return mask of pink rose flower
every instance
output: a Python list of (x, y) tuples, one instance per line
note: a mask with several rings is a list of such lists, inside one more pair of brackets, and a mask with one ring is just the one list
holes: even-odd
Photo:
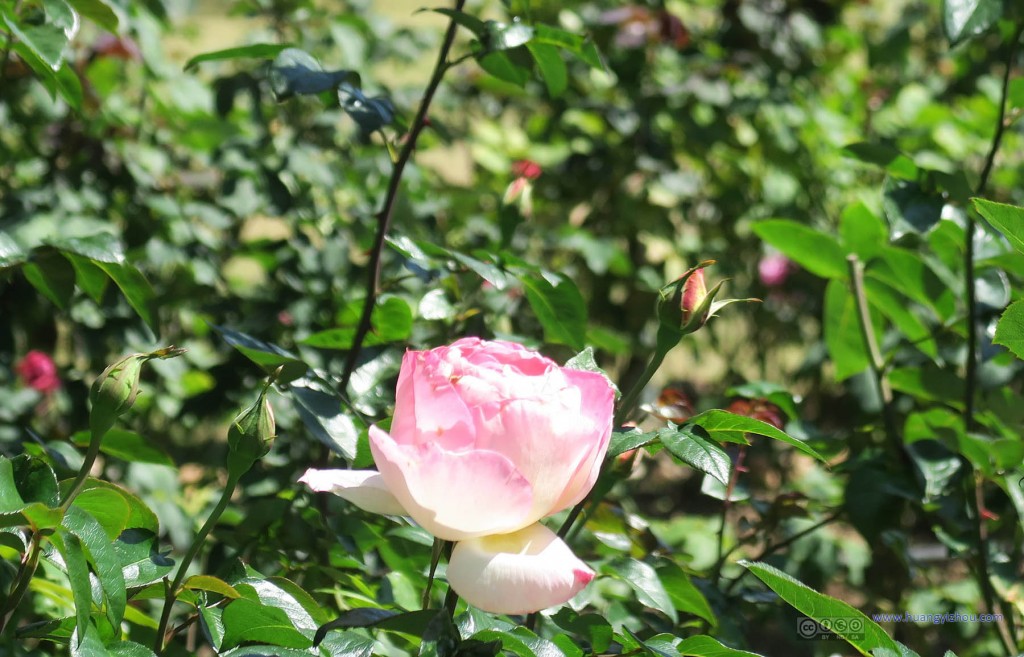
[(56, 365), (50, 355), (42, 351), (32, 350), (27, 353), (17, 366), (16, 370), (26, 385), (42, 393), (51, 393), (60, 388), (61, 384)]
[(795, 264), (785, 256), (779, 253), (775, 253), (764, 256), (760, 261), (758, 265), (758, 272), (761, 283), (768, 287), (777, 287), (783, 285), (789, 276), (795, 270)]
[(540, 519), (581, 502), (596, 482), (612, 430), (613, 389), (601, 374), (561, 367), (549, 359), (514, 343), (464, 338), (444, 348), (406, 352), (399, 375), (394, 416), (389, 434), (375, 426), (370, 428), (370, 446), (379, 471), (308, 470), (300, 480), (316, 491), (330, 491), (371, 512), (409, 516), (436, 537), (456, 542), (447, 571), (449, 583), (463, 599), (488, 612), (515, 614), (532, 612), (566, 602), (590, 582), (594, 574)]

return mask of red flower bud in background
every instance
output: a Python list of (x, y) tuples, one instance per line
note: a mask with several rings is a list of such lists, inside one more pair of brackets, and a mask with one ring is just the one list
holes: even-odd
[(769, 424), (781, 430), (784, 428), (785, 422), (783, 411), (775, 404), (763, 399), (737, 399), (731, 403), (726, 410), (732, 413), (749, 417)]
[(50, 355), (41, 351), (34, 350), (27, 353), (17, 366), (16, 370), (25, 385), (43, 393), (50, 393), (60, 388), (61, 384), (56, 365)]

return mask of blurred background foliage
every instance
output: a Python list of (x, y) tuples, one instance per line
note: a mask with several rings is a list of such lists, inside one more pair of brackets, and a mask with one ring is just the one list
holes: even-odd
[[(899, 425), (920, 439), (938, 436), (957, 420), (956, 370), (963, 364), (962, 218), (985, 164), (998, 118), (1001, 80), (1019, 12), (1013, 8), (950, 45), (939, 0), (695, 0), (626, 4), (611, 2), (469, 2), (466, 12), (477, 17), (552, 26), (593, 37), (604, 66), (561, 52), (567, 75), (531, 69), (520, 84), (492, 75), (470, 58), (447, 72), (398, 195), (373, 330), (341, 404), (335, 393), (365, 294), (365, 270), (389, 176), (437, 53), (446, 17), (411, 2), (272, 0), (110, 2), (117, 22), (91, 15), (63, 48), (63, 63), (42, 73), (7, 23), (0, 66), (0, 452), (45, 454), (63, 479), (82, 463), (73, 439), (88, 419), (86, 386), (119, 355), (173, 344), (188, 350), (180, 359), (150, 362), (128, 428), (150, 447), (103, 458), (103, 475), (133, 491), (157, 512), (168, 547), (183, 551), (220, 490), (227, 424), (266, 378), (251, 356), (267, 365), (306, 363), (271, 392), (279, 436), (219, 525), (203, 571), (233, 581), (281, 574), (315, 596), (313, 626), (363, 603), (417, 610), (429, 559), (429, 536), (300, 491), (296, 477), (330, 450), (361, 468), (369, 464), (365, 426), (387, 417), (401, 353), (471, 335), (518, 340), (564, 362), (586, 344), (622, 389), (640, 376), (655, 342), (657, 289), (705, 259), (730, 296), (760, 298), (763, 303), (734, 305), (672, 353), (648, 392), (647, 430), (709, 408), (728, 408), (784, 427), (830, 457), (831, 469), (762, 440), (730, 454), (741, 467), (731, 504), (723, 488), (660, 453), (645, 456), (580, 534), (581, 553), (606, 574), (582, 595), (616, 628), (616, 636), (708, 632), (729, 645), (767, 654), (829, 654), (834, 645), (797, 640), (793, 613), (770, 603), (734, 560), (761, 554), (801, 581), (868, 611), (978, 611), (982, 595), (958, 556), (974, 550), (944, 452), (904, 464), (879, 441), (879, 404), (858, 330), (830, 268), (790, 245), (804, 235), (775, 217), (830, 235), (867, 259), (889, 244), (914, 257), (909, 269), (872, 269), (879, 335), (897, 379)], [(993, 439), (1003, 440), (986, 504), (1001, 596), (1020, 612), (1020, 501), (1005, 483), (1020, 469), (1020, 363), (990, 341), (994, 321), (1020, 289), (1021, 262), (992, 232), (979, 236), (981, 387)], [(354, 71), (365, 95), (390, 99), (396, 121), (370, 134), (330, 93), (276, 101), (269, 58), (185, 63), (203, 52), (255, 43), (289, 44), (315, 56), (327, 71)], [(924, 654), (990, 655), (999, 646), (990, 625), (897, 624), (886, 629)], [(1007, 129), (985, 197), (1024, 205), (1024, 144), (1015, 120), (1024, 108), (1024, 78), (1009, 86)], [(28, 620), (72, 615), (57, 570), (20, 613)], [(17, 369), (31, 350), (51, 355), (61, 385), (44, 391)], [(415, 649), (414, 633), (366, 634), (349, 655)], [(42, 24), (48, 3), (22, 0), (3, 9), (29, 27)], [(51, 654), (56, 644), (24, 638), (1, 654)], [(537, 632), (582, 628), (562, 610)], [(787, 539), (835, 513), (843, 518), (790, 545)], [(471, 54), (471, 31), (460, 30), (452, 57)], [(154, 628), (136, 618), (128, 634), (146, 644)], [(498, 622), (469, 614), (460, 621), (476, 631)], [(195, 623), (186, 645), (205, 643)]]

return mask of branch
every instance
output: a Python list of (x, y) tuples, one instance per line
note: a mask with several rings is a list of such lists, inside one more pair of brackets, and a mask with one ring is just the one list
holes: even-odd
[[(433, 73), (410, 129), (405, 143), (394, 165), (382, 209), (377, 216), (377, 230), (368, 265), (368, 277), (366, 283), (366, 297), (350, 350), (347, 357), (339, 388), (341, 394), (345, 393), (356, 366), (363, 343), (371, 327), (371, 316), (379, 293), (383, 250), (392, 219), (393, 212), (404, 170), (412, 155), (419, 136), (426, 124), (430, 104), (445, 73), (452, 65), (447, 61), (458, 27), (457, 23), (453, 18), (449, 23)], [(455, 0), (454, 12), (461, 12), (466, 0)]]

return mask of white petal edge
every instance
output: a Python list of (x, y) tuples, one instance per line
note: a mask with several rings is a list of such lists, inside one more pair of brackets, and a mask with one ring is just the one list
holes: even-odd
[(407, 515), (406, 511), (387, 487), (379, 472), (370, 470), (320, 470), (311, 468), (307, 470), (299, 480), (315, 492), (329, 492), (335, 494), (369, 512), (387, 515)]
[(575, 556), (567, 545), (550, 529), (538, 523), (513, 533), (494, 535), (460, 541), (455, 545), (447, 570), (447, 578), (452, 587), (464, 600), (483, 611), (513, 615), (530, 613), (565, 603), (573, 597), (593, 579), (594, 573), (587, 565)]

